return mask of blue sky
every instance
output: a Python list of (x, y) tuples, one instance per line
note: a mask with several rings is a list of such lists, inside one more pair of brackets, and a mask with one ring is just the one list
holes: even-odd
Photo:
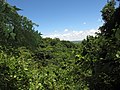
[(12, 5), (15, 5), (23, 10), (18, 12), (20, 13), (20, 14), (27, 17), (40, 26), (37, 28), (36, 29), (43, 34), (43, 37), (50, 37), (52, 38), (57, 37), (61, 39), (68, 40), (81, 40), (87, 36), (85, 35), (94, 35), (94, 33), (103, 22), (101, 20), (101, 14), (100, 12), (104, 5), (106, 4), (107, 0), (69, 0), (8, 0), (6, 1)]

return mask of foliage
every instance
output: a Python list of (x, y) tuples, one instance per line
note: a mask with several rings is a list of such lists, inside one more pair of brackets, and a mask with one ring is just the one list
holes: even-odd
[(102, 10), (102, 17), (104, 21), (104, 25), (99, 28), (100, 32), (96, 34), (96, 37), (91, 36), (87, 36), (87, 38), (79, 43), (75, 43), (68, 41), (62, 41), (58, 38), (53, 39), (49, 38), (42, 38), (40, 33), (34, 30), (34, 23), (26, 17), (22, 16), (17, 13), (20, 9), (15, 6), (10, 5), (3, 0), (1, 0), (0, 3), (0, 60), (0, 90), (117, 90), (120, 86), (119, 87), (120, 81), (120, 43), (120, 7), (116, 7), (115, 4), (116, 3), (114, 0), (110, 0), (105, 6)]
[[(31, 56), (30, 51), (27, 50), (23, 48), (19, 48), (19, 58), (18, 56), (14, 57), (15, 56), (10, 56), (6, 54), (2, 51), (0, 53), (0, 89), (3, 90), (29, 90), (27, 89), (31, 88), (32, 85), (30, 84), (34, 84), (32, 82), (37, 79), (36, 78), (35, 76), (36, 76), (37, 69), (36, 71), (35, 63), (32, 62), (32, 60)], [(32, 67), (30, 66), (35, 65)]]
[[(89, 89), (92, 90), (116, 90), (119, 88), (120, 80), (120, 73), (119, 75), (120, 69), (119, 54), (118, 54), (120, 50), (119, 45), (120, 47), (119, 39), (120, 33), (119, 35), (120, 22), (119, 24), (120, 20), (119, 17), (120, 7), (116, 8), (118, 7), (115, 8), (115, 4), (114, 0), (112, 0), (103, 8), (102, 12), (103, 20), (106, 22), (98, 29), (102, 32), (98, 33), (95, 37), (87, 37), (87, 39), (82, 41), (81, 46), (82, 44), (82, 48), (80, 49), (81, 53), (79, 54), (83, 56), (79, 57), (80, 61), (79, 60), (80, 66), (79, 66), (82, 70), (82, 72), (85, 72), (85, 79), (87, 82), (85, 83), (89, 84)], [(87, 75), (88, 74), (90, 75)]]
[(38, 33), (38, 32), (34, 30), (33, 25), (37, 25), (31, 22), (33, 21), (27, 19), (27, 18), (22, 16), (17, 13), (18, 10), (19, 9), (14, 6), (12, 6), (2, 0), (1, 2), (0, 0), (0, 37), (1, 35), (0, 41), (0, 45), (4, 46), (4, 45), (15, 47), (24, 46), (30, 49), (32, 49), (36, 47), (37, 45), (38, 47), (38, 45), (41, 40), (40, 33)]

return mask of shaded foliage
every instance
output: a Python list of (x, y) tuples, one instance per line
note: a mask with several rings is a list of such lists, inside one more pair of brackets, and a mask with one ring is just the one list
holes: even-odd
[(103, 26), (99, 27), (100, 32), (96, 34), (96, 37), (91, 36), (87, 36), (87, 39), (85, 39), (79, 43), (75, 43), (68, 41), (62, 41), (58, 38), (53, 39), (49, 38), (42, 38), (40, 33), (34, 30), (35, 23), (34, 23), (26, 17), (22, 16), (17, 13), (20, 9), (15, 6), (10, 5), (3, 0), (0, 3), (0, 90), (118, 90), (120, 82), (120, 44), (120, 7), (116, 7), (115, 4), (116, 3), (114, 0), (110, 0), (101, 11), (104, 22)]
[[(120, 46), (119, 39), (120, 33), (119, 35), (120, 22), (119, 16), (120, 18), (120, 7), (115, 8), (115, 2), (116, 1), (112, 0), (103, 8), (102, 13), (103, 20), (106, 22), (99, 28), (100, 32), (101, 33), (97, 33), (96, 37), (89, 37), (85, 40), (83, 40), (81, 44), (82, 46), (80, 55), (82, 55), (80, 58), (79, 56), (80, 62), (79, 61), (80, 65), (79, 66), (82, 70), (82, 72), (85, 72), (85, 79), (87, 82), (85, 83), (89, 84), (89, 89), (92, 90), (118, 90), (120, 87), (119, 88), (120, 80), (120, 64), (119, 60), (120, 60), (119, 56)], [(89, 75), (86, 74), (88, 73)]]

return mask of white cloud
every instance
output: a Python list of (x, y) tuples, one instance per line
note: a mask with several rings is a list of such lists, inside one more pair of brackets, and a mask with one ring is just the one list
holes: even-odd
[(86, 22), (83, 22), (84, 25), (86, 25)]
[(95, 32), (99, 31), (95, 29), (86, 30), (82, 30), (78, 31), (72, 30), (73, 31), (66, 29), (65, 29), (63, 33), (54, 33), (50, 35), (42, 36), (44, 37), (57, 38), (61, 38), (59, 39), (63, 40), (76, 41), (85, 39), (86, 37), (86, 36), (90, 35), (95, 36)]
[(64, 32), (68, 32), (68, 29), (65, 29)]

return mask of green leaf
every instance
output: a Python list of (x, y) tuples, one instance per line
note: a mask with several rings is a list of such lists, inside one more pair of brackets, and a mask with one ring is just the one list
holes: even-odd
[(5, 9), (5, 5), (1, 5), (0, 8), (0, 13), (4, 11)]
[(14, 40), (16, 35), (15, 33), (10, 33), (11, 36)]
[(115, 32), (115, 37), (118, 39), (120, 39), (120, 29), (117, 29), (116, 34)]
[(18, 11), (22, 10), (21, 9), (16, 7), (17, 6), (13, 6), (14, 9)]

